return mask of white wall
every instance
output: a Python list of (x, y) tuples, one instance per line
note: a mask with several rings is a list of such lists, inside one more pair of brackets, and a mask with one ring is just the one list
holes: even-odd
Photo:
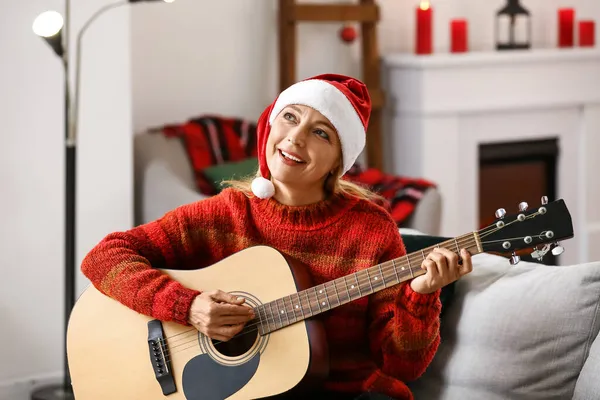
[[(169, 122), (176, 122), (201, 113), (213, 112), (256, 118), (262, 109), (276, 95), (276, 0), (178, 0), (172, 4), (143, 4), (111, 11), (92, 26), (85, 41), (78, 175), (78, 264), (87, 251), (108, 232), (129, 227), (132, 221), (131, 131)], [(0, 243), (2, 279), (0, 283), (0, 341), (3, 345), (3, 362), (0, 366), (0, 399), (20, 400), (6, 393), (17, 393), (12, 383), (60, 375), (62, 371), (63, 298), (63, 153), (62, 74), (60, 64), (46, 45), (31, 33), (31, 23), (37, 14), (47, 9), (62, 9), (64, 0), (26, 0), (0, 2), (0, 55), (0, 114), (2, 121), (0, 160), (1, 205), (3, 213)], [(351, 74), (360, 74), (358, 45), (344, 46), (337, 37), (338, 24), (305, 24), (300, 27), (298, 78), (329, 71)], [(433, 4), (435, 11), (435, 45), (440, 52), (447, 48), (447, 24), (451, 17), (464, 15), (470, 19), (472, 48), (485, 51), (493, 46), (492, 22), (494, 12), (504, 1), (456, 0), (436, 0)], [(380, 0), (383, 20), (379, 26), (382, 52), (411, 51), (415, 0)], [(552, 46), (555, 39), (555, 12), (559, 5), (576, 5), (580, 16), (600, 18), (600, 2), (587, 0), (526, 0), (526, 4), (535, 16), (534, 43), (538, 46)], [(94, 11), (111, 0), (88, 0), (73, 2), (72, 19), (75, 30)], [(79, 292), (87, 282), (79, 276)]]
[[(2, 120), (0, 155), (1, 208), (2, 214), (0, 249), (2, 278), (0, 282), (0, 339), (3, 361), (0, 365), (0, 399), (21, 400), (19, 396), (32, 380), (60, 377), (62, 373), (63, 351), (63, 284), (64, 186), (63, 75), (60, 61), (43, 41), (35, 36), (31, 29), (32, 22), (39, 13), (48, 9), (63, 11), (64, 1), (57, 0), (0, 1), (0, 55), (0, 113)], [(131, 112), (129, 10), (125, 8), (111, 12), (92, 26), (85, 39), (78, 164), (78, 226), (77, 265), (89, 249), (108, 232), (129, 227), (132, 223)], [(83, 2), (73, 2), (72, 23), (74, 30), (97, 9), (111, 0), (87, 0)], [(79, 292), (87, 282), (79, 276)]]
[[(202, 113), (221, 113), (255, 119), (266, 105), (273, 100), (277, 89), (277, 0), (178, 0), (167, 7), (141, 8), (132, 14), (133, 115), (136, 132), (169, 122), (178, 122)], [(344, 45), (338, 38), (339, 24), (304, 24), (300, 25), (298, 39), (298, 79), (324, 72), (360, 74), (359, 45)], [(462, 17), (469, 19), (471, 49), (475, 51), (492, 50), (494, 46), (494, 16), (507, 0), (431, 0), (434, 11), (434, 44), (436, 51), (447, 51), (449, 46), (448, 25), (451, 18)], [(415, 10), (419, 0), (379, 0), (382, 20), (379, 26), (380, 49), (383, 53), (413, 51)], [(532, 40), (535, 47), (554, 47), (556, 40), (556, 11), (559, 7), (574, 6), (577, 11), (577, 18), (595, 18), (600, 25), (600, 3), (596, 0), (522, 0), (523, 4), (531, 11), (533, 20)], [(596, 43), (600, 43), (600, 27), (598, 27)], [(324, 3), (330, 0), (313, 0), (309, 2)]]

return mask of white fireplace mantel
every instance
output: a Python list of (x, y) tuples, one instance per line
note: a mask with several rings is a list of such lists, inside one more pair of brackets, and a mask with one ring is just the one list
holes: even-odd
[[(442, 235), (455, 236), (478, 228), (478, 150), (480, 144), (551, 138), (558, 138), (560, 150), (557, 175), (558, 197), (565, 200), (573, 218), (575, 237), (563, 243), (566, 250), (560, 262), (566, 264), (600, 259), (600, 211), (596, 205), (600, 203), (600, 161), (596, 161), (600, 148), (600, 51), (596, 49), (539, 49), (541, 50), (431, 55), (391, 54), (383, 57), (384, 85), (387, 97), (384, 128), (385, 170), (396, 174), (423, 177), (437, 183), (443, 197)], [(502, 205), (509, 212), (515, 212), (518, 205)]]

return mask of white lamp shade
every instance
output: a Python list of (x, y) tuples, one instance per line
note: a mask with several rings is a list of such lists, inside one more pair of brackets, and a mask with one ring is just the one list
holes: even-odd
[(42, 13), (34, 20), (32, 28), (35, 34), (42, 37), (46, 38), (54, 36), (60, 32), (63, 26), (64, 22), (63, 18), (61, 14), (55, 11), (47, 11)]

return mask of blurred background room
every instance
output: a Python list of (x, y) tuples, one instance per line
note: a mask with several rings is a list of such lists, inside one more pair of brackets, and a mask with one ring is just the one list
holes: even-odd
[[(297, 80), (329, 72), (361, 77), (370, 88), (374, 106), (366, 148), (351, 179), (387, 184), (398, 226), (432, 235), (451, 237), (476, 230), (494, 221), (497, 208), (516, 213), (520, 201), (537, 208), (543, 196), (568, 202), (576, 237), (562, 244), (566, 251), (552, 260), (566, 266), (600, 260), (600, 98), (600, 0), (349, 0), (350, 9), (330, 0), (208, 0), (134, 1), (102, 0), (71, 1), (67, 14), (65, 0), (1, 1), (0, 113), (3, 123), (0, 151), (3, 213), (1, 249), (0, 334), (4, 362), (0, 366), (0, 400), (28, 400), (36, 390), (63, 380), (65, 315), (70, 309), (68, 297), (77, 297), (89, 283), (78, 269), (83, 256), (107, 234), (155, 219), (174, 207), (215, 194), (219, 179), (254, 168), (252, 135), (258, 116), (279, 91)], [(66, 24), (59, 42), (52, 41), (52, 26), (35, 26), (36, 17), (47, 10), (56, 10)], [(179, 139), (201, 129), (210, 145), (205, 158), (195, 158)], [(68, 62), (69, 85), (65, 85), (62, 55)], [(224, 149), (223, 145), (233, 136), (241, 142)], [(56, 14), (46, 25), (62, 21)]]

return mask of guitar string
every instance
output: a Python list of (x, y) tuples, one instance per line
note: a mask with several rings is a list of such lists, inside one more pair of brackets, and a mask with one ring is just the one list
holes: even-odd
[[(167, 338), (170, 342), (172, 338), (191, 332), (192, 334), (179, 339), (185, 339), (191, 336), (194, 338), (190, 341), (180, 342), (174, 345), (169, 344), (167, 356), (170, 354), (175, 354), (198, 345), (196, 337), (199, 332), (197, 329), (193, 328)], [(248, 324), (237, 334), (232, 338), (237, 338), (248, 333), (252, 333), (258, 331), (257, 326), (264, 324), (277, 326), (277, 319), (273, 313), (266, 312), (265, 310), (266, 321), (262, 321), (259, 319), (257, 323)], [(381, 274), (385, 276), (388, 273), (394, 271), (394, 276), (398, 266), (405, 262), (392, 263), (391, 260), (381, 264), (382, 270), (386, 270)], [(458, 247), (472, 247), (477, 244), (470, 233), (468, 238), (456, 239), (457, 243), (462, 242)], [(296, 318), (296, 312), (293, 311), (284, 313), (286, 321), (286, 325), (290, 324), (291, 319), (289, 316), (290, 312), (295, 315), (291, 318)], [(311, 303), (305, 304), (304, 300), (300, 299), (300, 304), (302, 304), (302, 310), (308, 305), (309, 310), (312, 310)], [(359, 286), (362, 286), (367, 281), (372, 282), (372, 279), (365, 279), (359, 278)], [(194, 343), (194, 345), (173, 351), (174, 349), (190, 343)], [(225, 342), (216, 340), (213, 344), (214, 346)], [(362, 272), (366, 271), (364, 270), (357, 272), (357, 276)], [(283, 324), (283, 320), (281, 318), (279, 324)], [(350, 295), (348, 302), (353, 300)], [(463, 246), (466, 244), (471, 244), (472, 246)], [(395, 285), (403, 281), (401, 280), (395, 283)], [(402, 273), (408, 277), (405, 271)], [(291, 323), (297, 322), (299, 320), (297, 319)], [(327, 286), (323, 288), (327, 291)], [(276, 303), (275, 308), (279, 307)], [(317, 300), (318, 296), (313, 299)], [(287, 297), (294, 296), (292, 295), (286, 296)], [(335, 285), (337, 289), (337, 283)], [(330, 297), (326, 294), (328, 298)], [(257, 319), (252, 320), (256, 321)]]
[[(521, 222), (525, 222), (523, 221), (519, 221), (518, 219), (514, 219), (513, 221), (506, 223), (501, 226), (497, 226), (495, 225), (488, 227), (490, 231), (480, 234), (480, 238), (482, 239), (486, 237), (515, 223)], [(538, 211), (535, 213), (533, 213), (527, 216), (526, 216), (525, 220), (534, 218), (539, 215), (543, 215)], [(508, 239), (503, 239), (506, 240), (510, 240)]]
[[(197, 330), (193, 329), (195, 331), (191, 340), (179, 343), (174, 346), (170, 345), (165, 358), (167, 361), (171, 360), (173, 355), (187, 350), (199, 346), (199, 340), (196, 338), (199, 333)], [(286, 326), (299, 321), (297, 320), (292, 320), (296, 318), (296, 313), (292, 311), (294, 315), (293, 318), (289, 316), (290, 312), (286, 313), (284, 319), (280, 319), (280, 322), (276, 321), (276, 316), (267, 312), (264, 313), (268, 320), (261, 323), (267, 324), (270, 328), (272, 326), (277, 327), (277, 324), (281, 324)], [(259, 331), (258, 326), (262, 324), (260, 323), (250, 324), (245, 326), (240, 333), (236, 334), (232, 339), (236, 339), (242, 336)], [(212, 345), (218, 348), (218, 345), (224, 343), (223, 341), (215, 340)], [(309, 305), (308, 306), (311, 310), (315, 308)], [(304, 302), (302, 301), (303, 309), (304, 307)], [(190, 342), (193, 345), (189, 346)], [(187, 346), (182, 348), (181, 346)], [(283, 322), (285, 318), (285, 323)]]
[[(170, 363), (171, 360), (171, 356), (189, 349), (199, 346), (198, 342), (195, 338), (196, 334), (194, 334), (194, 339), (175, 346), (170, 347), (166, 349), (166, 353), (165, 360)], [(261, 322), (247, 326), (252, 329), (246, 330), (246, 327), (239, 333), (232, 338), (238, 338), (247, 334), (256, 332), (260, 329), (254, 327), (259, 326)], [(175, 351), (172, 351), (173, 348), (190, 343), (194, 343), (192, 345)], [(213, 347), (226, 342), (216, 340), (218, 341), (213, 342)], [(497, 242), (498, 241), (484, 241), (480, 244), (485, 244)], [(516, 240), (523, 239), (526, 237), (519, 237), (515, 238), (507, 239), (508, 240)], [(195, 331), (198, 332), (197, 330), (193, 329), (185, 332)], [(275, 326), (277, 323), (273, 318)], [(291, 322), (293, 323), (298, 322), (298, 320)], [(475, 241), (472, 245), (476, 245)], [(389, 267), (390, 265), (387, 265), (385, 268)], [(393, 268), (393, 264), (391, 264), (392, 268)], [(289, 320), (288, 318), (288, 326), (289, 324)], [(401, 281), (397, 282), (400, 283)]]
[[(343, 277), (337, 279), (331, 282), (339, 280), (344, 280), (344, 282), (335, 282), (329, 287), (324, 283), (323, 288), (325, 291), (333, 286), (337, 288), (339, 284), (343, 285), (341, 290), (344, 290), (347, 285), (344, 278), (347, 277)], [(381, 264), (381, 265), (388, 264), (385, 266), (400, 267), (406, 267), (406, 264), (404, 264), (404, 261), (398, 262), (392, 262), (391, 260)], [(459, 242), (463, 242), (457, 247), (466, 247), (464, 245), (468, 244), (473, 240), (473, 245), (477, 243), (471, 238), (469, 233), (469, 237), (456, 240)], [(373, 279), (368, 278), (364, 279), (364, 276), (361, 276), (358, 281), (358, 285), (361, 286), (367, 282), (371, 282)], [(198, 331), (194, 328), (179, 333), (172, 336), (166, 338), (166, 340), (171, 340), (174, 338), (187, 332), (193, 332), (194, 330)], [(366, 275), (366, 270), (361, 270), (356, 273), (356, 275)], [(284, 297), (290, 297), (296, 295), (298, 295), (304, 291), (292, 294)], [(277, 323), (275, 316), (273, 319), (273, 323)], [(407, 263), (410, 267), (410, 262), (411, 261), (407, 260)], [(261, 304), (263, 307), (270, 303)], [(313, 298), (318, 299), (318, 294)], [(301, 303), (303, 304), (304, 300), (301, 299)], [(431, 245), (432, 249), (436, 247)], [(254, 324), (259, 326), (260, 323)], [(316, 288), (322, 285), (317, 285)], [(352, 281), (351, 284), (355, 284)], [(309, 288), (308, 291), (313, 288)], [(467, 248), (471, 246), (466, 246)], [(400, 269), (403, 271), (405, 269)], [(391, 270), (394, 271), (394, 269)], [(385, 275), (385, 273), (382, 274)], [(278, 305), (275, 306), (278, 307)], [(414, 252), (413, 255), (414, 257)], [(388, 272), (390, 271), (385, 271)], [(354, 288), (349, 288), (352, 289)], [(251, 325), (246, 325), (249, 326)]]
[[(195, 338), (197, 330), (195, 328), (178, 333), (166, 339), (171, 339), (178, 336), (182, 335), (186, 333), (193, 332), (194, 339), (190, 341), (185, 342), (177, 344), (169, 348), (167, 355), (170, 359), (170, 354), (174, 354), (188, 349), (197, 345), (197, 342)], [(263, 321), (259, 318), (257, 323), (246, 325), (241, 331), (233, 337), (236, 338), (246, 334), (258, 331), (258, 329), (252, 329), (255, 327), (262, 324), (265, 322), (269, 325), (273, 325), (277, 326), (276, 316), (272, 315), (273, 319), (269, 318), (269, 313), (265, 311), (266, 321)], [(516, 219), (512, 221), (501, 226), (492, 225), (478, 231), (481, 239), (504, 228), (514, 223), (523, 222)], [(465, 243), (461, 243), (461, 246), (458, 246), (458, 242), (469, 242), (474, 239), (472, 239), (472, 234), (473, 233), (461, 236), (460, 239), (455, 238), (455, 242), (458, 247), (464, 247)], [(385, 268), (386, 272), (381, 271), (381, 275), (384, 276), (388, 272), (387, 269), (390, 265), (391, 260), (387, 262), (380, 264), (380, 267)], [(194, 342), (194, 346), (184, 348), (176, 351), (171, 351), (172, 349)], [(364, 281), (361, 276), (358, 285), (360, 286), (368, 280), (371, 284), (372, 280), (369, 276)], [(290, 324), (289, 312), (286, 312), (282, 315), (285, 315), (287, 323), (286, 326)], [(526, 217), (526, 219), (533, 218), (541, 213), (537, 212)], [(485, 244), (497, 242), (502, 240), (495, 240), (493, 241), (484, 241), (480, 243)], [(523, 239), (526, 237), (520, 237), (516, 238), (509, 238), (503, 240), (516, 240)], [(212, 344), (216, 346), (216, 345), (220, 344), (225, 342), (222, 341), (216, 341)], [(300, 298), (300, 304), (302, 304), (302, 309), (304, 309), (304, 301)], [(335, 281), (332, 286), (337, 290), (337, 284)], [(362, 270), (357, 273), (356, 276), (363, 272), (366, 272), (366, 270)], [(395, 273), (395, 266), (393, 262), (391, 265)], [(541, 235), (533, 235), (541, 238), (544, 236), (540, 234)], [(308, 305), (310, 310), (311, 305), (310, 299)], [(325, 291), (328, 289), (325, 283), (324, 287)], [(284, 304), (284, 308), (286, 307), (284, 298), (282, 301)], [(278, 308), (277, 302), (275, 300), (275, 307)], [(318, 300), (318, 295), (316, 295), (314, 300)], [(294, 315), (292, 318), (296, 318), (295, 317), (295, 312), (291, 311)], [(432, 246), (429, 248), (433, 249), (437, 246)], [(351, 297), (350, 295), (348, 301), (352, 301)], [(281, 324), (283, 325), (283, 321), (280, 317)], [(410, 260), (407, 260), (409, 265), (410, 268)], [(329, 295), (326, 294), (327, 299), (329, 299)], [(477, 245), (476, 240), (473, 244)], [(407, 258), (410, 258), (410, 255), (407, 255)], [(285, 297), (290, 297), (294, 295), (290, 295)], [(400, 265), (401, 265), (405, 262), (402, 261)], [(298, 321), (298, 320), (291, 322), (294, 323)], [(190, 336), (185, 336), (183, 339)], [(399, 280), (396, 284), (401, 282)], [(451, 240), (447, 241), (450, 242)]]
[[(481, 239), (506, 227), (514, 223), (519, 222), (518, 219), (516, 219), (502, 226), (490, 225), (487, 227), (482, 229), (477, 232), (480, 236)], [(174, 335), (166, 338), (166, 341), (176, 337), (186, 333), (186, 332), (190, 332), (196, 329), (189, 329), (191, 330), (184, 331)], [(539, 214), (539, 211), (526, 217), (527, 219), (532, 218)], [(464, 235), (459, 240), (460, 241), (464, 240), (465, 235), (468, 240), (472, 234), (468, 234)], [(406, 255), (409, 257), (411, 255)]]
[[(493, 233), (498, 230), (504, 228), (502, 227), (496, 227), (495, 225), (491, 225), (478, 231), (467, 234), (458, 237), (456, 237), (461, 239), (456, 239), (456, 240), (461, 241), (469, 240), (473, 234), (473, 233), (477, 233), (481, 236), (479, 237), (483, 237), (487, 236), (486, 233)], [(189, 331), (185, 331), (174, 335), (166, 338), (167, 339), (171, 339), (187, 332)], [(429, 248), (433, 249), (434, 248), (438, 246), (430, 246)], [(412, 255), (407, 255), (408, 258)], [(487, 228), (488, 232), (485, 232)], [(451, 241), (453, 239), (451, 239), (447, 241)], [(507, 224), (508, 225), (511, 223)], [(413, 255), (415, 254), (414, 252)]]
[[(191, 346), (189, 346), (182, 349), (178, 349), (177, 351), (172, 351), (168, 350), (166, 359), (170, 360), (171, 355), (184, 351), (188, 349), (196, 347), (198, 344), (196, 339), (191, 340), (182, 344), (195, 343)], [(250, 329), (246, 330), (245, 328), (234, 337), (237, 338), (244, 335), (258, 331), (258, 329)], [(505, 240), (518, 240), (526, 238), (524, 237), (519, 237), (509, 238)], [(498, 242), (495, 240), (493, 241), (483, 241), (482, 244), (486, 244)], [(220, 341), (213, 342), (214, 347), (224, 342)], [(247, 327), (254, 327), (260, 324), (255, 324)], [(543, 237), (543, 235), (534, 235), (539, 237)], [(386, 270), (389, 265), (383, 268), (386, 268)], [(276, 320), (274, 323), (277, 324)], [(272, 322), (267, 322), (270, 324)], [(294, 323), (298, 321), (294, 321)], [(183, 344), (177, 345), (179, 346)], [(289, 323), (289, 317), (288, 320)]]
[[(259, 322), (248, 324), (237, 334), (233, 337), (238, 337), (244, 334), (252, 332), (258, 330), (253, 328), (258, 325), (265, 324), (277, 326), (277, 319), (271, 309), (270, 313), (265, 310), (263, 304), (263, 308), (266, 319), (262, 321), (262, 318), (257, 319), (253, 319), (253, 321), (257, 321)], [(396, 263), (389, 261), (386, 263), (382, 263), (381, 274), (384, 276), (389, 273), (393, 271), (394, 275), (398, 275), (397, 268), (398, 266), (407, 265), (404, 261)], [(465, 244), (475, 245), (476, 243), (470, 233), (461, 238), (455, 240), (455, 245), (458, 247), (464, 247)], [(176, 341), (174, 345), (170, 345), (170, 351), (189, 343), (191, 342), (189, 341), (181, 342), (190, 337), (190, 334), (180, 338), (178, 342)], [(186, 334), (187, 333), (191, 333), (194, 338), (190, 341), (193, 342), (197, 341), (195, 338), (198, 331), (194, 328), (193, 328), (182, 332), (181, 332), (176, 335), (174, 335), (166, 339), (171, 339), (177, 336)], [(304, 300), (300, 299), (300, 304), (302, 305), (302, 309), (299, 310), (304, 314), (304, 309), (308, 306), (311, 311), (311, 299), (307, 297), (308, 301), (308, 304), (304, 303)], [(284, 312), (282, 315), (285, 315), (286, 325), (289, 325), (290, 321), (290, 312), (285, 312), (285, 310), (280, 310)], [(359, 287), (363, 285), (366, 281), (362, 276), (358, 282)], [(338, 283), (335, 281), (333, 285), (336, 290), (338, 289)], [(280, 324), (283, 325), (283, 320), (279, 314)], [(223, 342), (222, 341), (218, 341), (214, 342), (214, 346)], [(324, 287), (325, 291), (332, 288), (325, 285)], [(347, 302), (352, 301), (352, 297), (350, 295)], [(410, 269), (410, 260), (406, 260), (408, 265)], [(361, 272), (367, 272), (363, 270), (358, 272), (357, 275), (358, 277)], [(276, 302), (275, 308), (279, 310), (279, 306)], [(286, 308), (285, 301), (283, 298), (281, 302), (284, 302), (284, 308)], [(342, 286), (346, 286), (347, 290), (347, 284), (342, 282)], [(296, 318), (296, 312), (291, 312), (294, 314), (293, 318)], [(411, 276), (414, 276), (414, 272), (415, 271), (411, 272)], [(318, 300), (318, 295), (316, 295), (315, 300)], [(329, 295), (326, 294), (329, 303)], [(293, 323), (298, 322), (297, 318)], [(391, 266), (392, 271), (388, 270)], [(432, 246), (432, 249), (436, 247), (438, 246)], [(290, 295), (285, 297), (290, 297), (294, 295)], [(372, 283), (372, 279), (368, 281)], [(345, 289), (341, 288), (340, 290), (342, 291)], [(173, 354), (176, 352), (173, 350)], [(401, 280), (397, 282), (398, 284)], [(171, 340), (172, 344), (174, 342)], [(186, 348), (180, 350), (188, 349)], [(385, 272), (382, 270), (385, 269)], [(385, 282), (385, 279), (382, 281)], [(311, 313), (312, 316), (312, 310)]]
[[(194, 338), (193, 340), (183, 343), (184, 344), (195, 343), (191, 346), (189, 346), (182, 349), (178, 349), (177, 351), (172, 351), (168, 348), (167, 350), (165, 359), (170, 360), (172, 355), (189, 349), (198, 346), (197, 340)], [(251, 329), (247, 330), (244, 328), (241, 332), (234, 336), (234, 339), (244, 335), (258, 331), (258, 329)], [(224, 343), (223, 341), (216, 341), (212, 343), (215, 347), (219, 344)], [(507, 239), (508, 240), (518, 240), (526, 238), (524, 237), (518, 237)], [(497, 242), (498, 241), (483, 241), (482, 244), (485, 244)], [(253, 327), (258, 325), (261, 323), (250, 325)], [(539, 237), (542, 237), (542, 235), (535, 235)]]

